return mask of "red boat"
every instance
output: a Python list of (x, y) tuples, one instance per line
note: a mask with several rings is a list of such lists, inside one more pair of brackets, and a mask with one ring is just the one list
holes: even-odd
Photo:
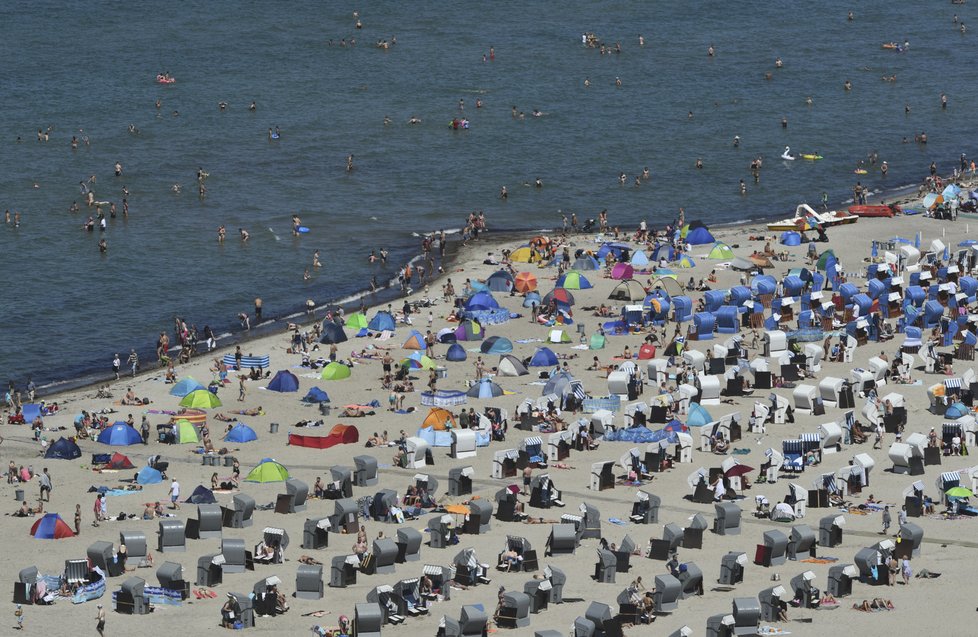
[(901, 212), (900, 207), (896, 205), (855, 205), (848, 208), (849, 213), (861, 217), (883, 217), (892, 218), (897, 213)]

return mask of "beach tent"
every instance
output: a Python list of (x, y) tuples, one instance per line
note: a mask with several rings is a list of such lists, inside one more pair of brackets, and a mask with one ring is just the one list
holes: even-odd
[(620, 259), (623, 254), (631, 249), (630, 245), (619, 243), (603, 243), (596, 252), (596, 256), (599, 260), (603, 260), (609, 253), (613, 254), (615, 259)]
[(433, 407), (422, 423), (422, 427), (430, 427), (436, 430), (444, 430), (457, 428), (457, 423), (453, 414), (449, 411), (443, 408), (437, 407)]
[(521, 246), (511, 252), (510, 257), (510, 261), (515, 262), (527, 263), (534, 260), (534, 254), (532, 250), (529, 246)]
[(486, 399), (504, 395), (501, 387), (489, 378), (483, 378), (470, 387), (466, 393), (467, 396), (477, 398)]
[(408, 357), (400, 361), (398, 365), (411, 369), (418, 369), (429, 370), (433, 369), (437, 366), (431, 358), (419, 352), (414, 352)]
[(546, 347), (538, 347), (530, 359), (528, 366), (531, 367), (552, 367), (558, 364), (558, 360), (556, 355), (553, 351)]
[(436, 338), (439, 343), (456, 343), (457, 339), (455, 333), (456, 328), (450, 327), (446, 327), (441, 329), (437, 333)]
[(661, 277), (661, 276), (652, 280), (649, 290), (662, 290), (666, 295), (668, 299), (675, 296), (681, 296), (683, 292), (680, 284), (675, 278), (669, 277)]
[(661, 244), (657, 244), (652, 253), (651, 258), (652, 261), (658, 262), (664, 259), (667, 261), (674, 261), (676, 254), (676, 252), (672, 245), (667, 243), (663, 243)]
[(326, 392), (319, 388), (314, 386), (308, 392), (302, 399), (303, 402), (310, 403), (316, 403), (331, 402)]
[(513, 343), (507, 338), (499, 336), (492, 336), (483, 341), (480, 347), (480, 351), (485, 354), (505, 354), (513, 351)]
[(216, 395), (205, 389), (198, 389), (187, 394), (180, 402), (180, 406), (204, 409), (220, 407), (222, 404)]
[(632, 265), (625, 263), (617, 263), (612, 269), (611, 274), (611, 278), (616, 280), (629, 279), (634, 275), (634, 268)]
[(541, 298), (539, 293), (535, 291), (532, 291), (525, 294), (522, 306), (526, 308), (537, 307), (541, 305)]
[(514, 286), (516, 291), (520, 293), (527, 293), (536, 290), (537, 286), (537, 278), (531, 272), (521, 272), (516, 275)]
[(189, 497), (183, 502), (185, 503), (201, 505), (199, 504), (214, 504), (218, 502), (212, 491), (202, 485), (198, 485)]
[(175, 441), (179, 444), (199, 443), (198, 433), (194, 426), (189, 420), (183, 419), (179, 419), (174, 424), (174, 431)]
[(639, 349), (637, 356), (638, 360), (650, 360), (655, 358), (656, 352), (656, 347), (649, 343), (643, 343)]
[(474, 294), (465, 302), (464, 309), (469, 312), (474, 312), (494, 310), (499, 308), (499, 304), (489, 291), (479, 292)]
[(782, 245), (791, 246), (797, 246), (801, 244), (801, 234), (795, 231), (784, 231), (780, 236), (779, 241)]
[(606, 346), (606, 338), (604, 334), (600, 333), (594, 333), (590, 338), (589, 345), (589, 349), (593, 350), (602, 349)]
[(689, 405), (687, 416), (687, 426), (703, 426), (713, 421), (712, 417), (706, 409), (698, 403), (694, 402)]
[(480, 292), (490, 292), (489, 287), (485, 284), (478, 280), (471, 280), (469, 283), (473, 293)]
[(63, 437), (60, 437), (48, 447), (44, 457), (47, 459), (57, 459), (72, 460), (80, 457), (81, 453), (80, 449), (74, 441)]
[(320, 339), (320, 343), (327, 344), (338, 344), (347, 341), (348, 338), (342, 326), (332, 321), (325, 320), (322, 325), (322, 334)]
[(110, 469), (117, 470), (132, 469), (134, 466), (128, 457), (120, 453), (114, 452), (111, 457), (105, 468)]
[(619, 282), (612, 291), (608, 298), (612, 300), (631, 301), (643, 301), (646, 296), (646, 292), (643, 286), (637, 280), (631, 279), (627, 279)]
[(223, 438), (224, 442), (244, 443), (257, 440), (257, 434), (252, 428), (243, 423), (237, 423), (232, 428)]
[(359, 311), (348, 316), (344, 324), (344, 326), (353, 330), (360, 330), (368, 327), (368, 321), (365, 315)]
[(712, 247), (707, 256), (708, 259), (720, 260), (731, 259), (734, 257), (733, 251), (727, 244), (717, 241)]
[(961, 402), (955, 402), (946, 409), (944, 417), (949, 420), (956, 420), (970, 414), (970, 409)]
[(470, 318), (462, 321), (454, 331), (455, 338), (459, 341), (467, 341), (482, 340), (485, 336), (484, 330), (480, 324)]
[(546, 396), (552, 394), (559, 396), (563, 396), (566, 388), (568, 388), (574, 379), (572, 375), (568, 372), (561, 370), (556, 372), (549, 378), (542, 391), (541, 395)]
[(369, 330), (377, 332), (382, 331), (395, 331), (396, 323), (394, 318), (391, 313), (382, 310), (377, 312), (371, 319), (367, 326)]
[(161, 472), (154, 468), (149, 466), (145, 466), (140, 469), (136, 475), (136, 482), (141, 485), (156, 484), (161, 483), (163, 479)]
[(600, 269), (600, 265), (596, 259), (593, 256), (585, 254), (580, 256), (572, 263), (571, 268), (578, 271), (592, 271)]
[(281, 464), (270, 458), (265, 458), (248, 474), (245, 480), (251, 482), (263, 483), (270, 482), (279, 482), (287, 480), (290, 476), (288, 470)]
[(75, 535), (71, 529), (58, 513), (48, 513), (34, 523), (30, 530), (30, 534), (36, 539), (62, 539), (72, 537)]
[(564, 330), (558, 329), (551, 329), (548, 335), (548, 342), (553, 343), (570, 343), (571, 341), (570, 337)]
[(459, 362), (467, 360), (467, 354), (464, 348), (457, 343), (452, 343), (449, 347), (446, 353), (446, 360), (452, 362)]
[(693, 245), (715, 244), (716, 240), (706, 227), (701, 226), (690, 230), (685, 237), (686, 243)]
[(496, 369), (499, 376), (507, 376), (512, 377), (526, 375), (529, 373), (526, 367), (521, 361), (511, 354), (502, 355)]
[(359, 434), (357, 428), (349, 425), (337, 424), (331, 430), (327, 436), (312, 436), (289, 433), (288, 444), (294, 446), (311, 448), (324, 449), (341, 444), (352, 444), (358, 442), (359, 438)]
[(350, 377), (351, 373), (350, 367), (342, 363), (335, 362), (331, 362), (324, 367), (320, 377), (324, 380), (342, 380)]
[(692, 258), (687, 255), (682, 255), (677, 262), (677, 266), (680, 268), (686, 269), (695, 267), (695, 262)]
[(169, 392), (170, 395), (177, 396), (182, 398), (194, 391), (199, 390), (206, 389), (206, 387), (191, 377), (186, 377), (173, 385)]
[(416, 350), (425, 350), (426, 346), (424, 336), (418, 330), (412, 330), (410, 334), (402, 346), (403, 349)]
[(564, 288), (559, 288), (559, 287), (552, 290), (543, 297), (541, 304), (545, 306), (550, 304), (551, 301), (555, 301), (561, 303), (571, 306), (576, 303), (572, 294)]
[(497, 292), (510, 292), (514, 286), (514, 278), (510, 273), (504, 270), (498, 270), (489, 276), (486, 283), (489, 290)]
[(589, 280), (581, 273), (572, 270), (558, 277), (555, 287), (574, 290), (589, 289), (593, 287)]
[(271, 391), (282, 392), (294, 392), (298, 390), (299, 384), (298, 378), (291, 372), (287, 370), (279, 370), (269, 383), (267, 389)]
[(638, 269), (644, 268), (650, 265), (650, 259), (643, 250), (636, 250), (629, 262), (632, 267)]
[(142, 439), (140, 433), (134, 428), (123, 422), (116, 422), (116, 423), (100, 432), (97, 439), (101, 443), (116, 446), (125, 446), (142, 443)]
[(734, 257), (731, 262), (730, 266), (733, 270), (742, 271), (750, 271), (756, 269), (757, 266), (751, 261), (742, 257)]

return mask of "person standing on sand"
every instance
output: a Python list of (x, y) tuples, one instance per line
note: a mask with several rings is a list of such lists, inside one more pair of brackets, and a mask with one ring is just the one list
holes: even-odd
[(97, 604), (96, 626), (96, 630), (100, 636), (104, 636), (104, 631), (106, 619), (105, 611), (102, 604)]
[(80, 504), (76, 504), (74, 516), (75, 535), (80, 535), (81, 521), (81, 509)]
[(246, 393), (245, 381), (247, 377), (242, 374), (239, 378), (239, 394), (238, 401), (242, 403), (245, 399)]
[(139, 362), (137, 353), (133, 347), (127, 361), (131, 369), (131, 373), (133, 378), (135, 378), (138, 367)]
[(171, 482), (171, 486), (169, 490), (169, 493), (171, 501), (171, 509), (180, 510), (179, 501), (178, 503), (180, 492), (180, 485), (176, 478), (174, 477)]
[(120, 356), (117, 352), (114, 356), (112, 363), (112, 369), (116, 380), (120, 380), (120, 375), (121, 363)]
[(891, 525), (891, 514), (888, 506), (885, 506), (882, 515), (882, 534), (886, 535)]

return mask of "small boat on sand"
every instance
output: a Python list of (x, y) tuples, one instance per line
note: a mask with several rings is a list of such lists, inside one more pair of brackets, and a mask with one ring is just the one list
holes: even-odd
[(855, 205), (848, 208), (848, 212), (852, 215), (860, 217), (882, 217), (891, 218), (901, 211), (899, 206), (895, 205)]
[(850, 214), (844, 210), (819, 213), (806, 204), (799, 204), (793, 217), (767, 224), (767, 228), (772, 231), (807, 230), (814, 227), (812, 222), (824, 228), (841, 225), (856, 223), (860, 217)]

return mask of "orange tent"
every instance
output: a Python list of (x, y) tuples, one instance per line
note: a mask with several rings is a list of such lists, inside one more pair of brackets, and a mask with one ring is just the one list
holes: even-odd
[(329, 435), (325, 436), (311, 436), (289, 433), (289, 445), (294, 446), (322, 449), (329, 448), (336, 445), (343, 444), (350, 444), (358, 442), (359, 438), (357, 427), (348, 425), (338, 424), (332, 428)]
[(430, 427), (436, 430), (445, 430), (453, 428), (457, 428), (457, 423), (453, 414), (444, 408), (435, 407), (431, 409), (423, 422), (422, 427)]
[(538, 289), (537, 288), (537, 279), (531, 272), (519, 272), (514, 279), (514, 288), (519, 293), (524, 293)]

